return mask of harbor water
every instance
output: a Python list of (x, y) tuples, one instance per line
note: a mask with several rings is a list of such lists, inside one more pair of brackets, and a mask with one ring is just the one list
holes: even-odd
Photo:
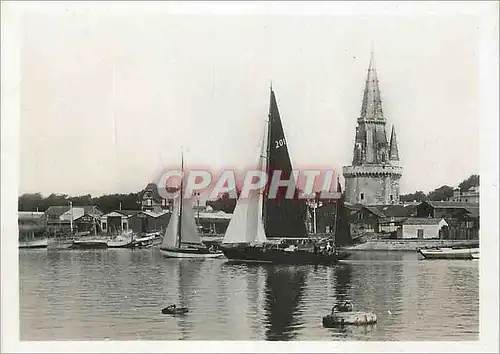
[[(166, 259), (155, 249), (143, 250), (111, 249), (78, 251), (19, 250), (20, 292), (20, 340), (307, 340), (479, 340), (479, 261), (421, 261), (415, 252), (356, 252), (343, 264), (336, 266), (291, 266), (252, 264), (234, 264), (224, 259), (201, 260)], [(379, 320), (375, 325), (337, 328), (322, 328), (322, 317), (330, 312), (334, 303), (350, 300), (356, 310), (374, 312)], [(188, 307), (188, 314), (176, 316), (162, 314), (160, 310), (170, 304)]]

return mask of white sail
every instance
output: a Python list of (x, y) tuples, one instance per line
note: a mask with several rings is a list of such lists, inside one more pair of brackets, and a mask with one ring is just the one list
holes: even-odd
[(180, 243), (183, 244), (198, 245), (204, 247), (200, 236), (199, 235), (197, 226), (195, 220), (194, 212), (191, 201), (188, 199), (184, 199), (182, 204), (183, 204), (182, 214)]
[[(262, 195), (261, 191), (251, 190), (247, 198), (238, 198), (238, 200), (231, 219), (222, 242), (223, 244), (240, 243), (261, 243), (267, 240), (262, 219)], [(265, 151), (265, 144), (261, 144), (262, 148), (257, 165), (259, 170), (262, 170), (263, 162), (264, 158), (263, 151)]]
[(178, 229), (179, 215), (180, 207), (179, 198), (174, 200), (174, 205), (172, 213), (170, 218), (169, 223), (165, 232), (161, 247), (164, 248), (175, 248), (178, 246), (177, 243)]

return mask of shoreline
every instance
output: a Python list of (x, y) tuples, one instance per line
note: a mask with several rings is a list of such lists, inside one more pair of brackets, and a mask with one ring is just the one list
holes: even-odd
[(480, 240), (370, 240), (363, 243), (353, 246), (341, 247), (340, 249), (344, 251), (400, 251), (416, 251), (420, 248), (449, 247), (460, 245), (477, 245)]

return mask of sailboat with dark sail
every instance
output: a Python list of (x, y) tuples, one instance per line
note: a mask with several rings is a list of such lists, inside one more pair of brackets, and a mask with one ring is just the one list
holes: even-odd
[[(161, 244), (160, 251), (164, 256), (171, 258), (215, 258), (222, 257), (223, 253), (219, 251), (213, 251), (204, 245), (198, 232), (198, 228), (195, 221), (194, 212), (190, 200), (184, 198), (183, 183), (182, 177), (179, 192), (179, 197), (175, 199), (173, 211), (171, 216)], [(181, 169), (183, 172), (183, 159), (182, 157)]]
[[(332, 264), (349, 255), (343, 253), (333, 252), (327, 253), (319, 252), (317, 248), (284, 247), (280, 244), (269, 242), (268, 238), (279, 239), (309, 239), (305, 221), (305, 203), (298, 199), (298, 192), (296, 188), (293, 199), (286, 198), (287, 187), (278, 187), (276, 195), (272, 199), (266, 191), (252, 190), (247, 198), (239, 198), (222, 242), (221, 248), (225, 256), (230, 260), (293, 264)], [(276, 171), (281, 171), (281, 180), (287, 179), (291, 181), (294, 177), (292, 171), (292, 165), (274, 92), (271, 87), (269, 117), (266, 127), (265, 137), (261, 147), (261, 153), (258, 160), (258, 169), (266, 172), (269, 181)]]

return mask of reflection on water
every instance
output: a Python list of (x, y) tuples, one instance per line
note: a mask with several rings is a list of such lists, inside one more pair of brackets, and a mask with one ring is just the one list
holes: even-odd
[(306, 272), (298, 267), (268, 266), (266, 270), (266, 289), (265, 287), (266, 301), (265, 307), (266, 313), (266, 340), (292, 340), (297, 336), (296, 327), (301, 324), (301, 315), (298, 309), (302, 299), (302, 293), (304, 289), (306, 281)]
[[(345, 264), (334, 266), (280, 266), (253, 264), (236, 264), (223, 260), (164, 259), (156, 250), (118, 250), (70, 251), (20, 250), (20, 334), (22, 340), (136, 340), (387, 340), (477, 340), (479, 316), (478, 261), (420, 261), (415, 253), (400, 253), (368, 252), (356, 254)], [(330, 312), (333, 304), (350, 300), (357, 310), (368, 310), (377, 313), (378, 323), (373, 326), (322, 328), (321, 318)], [(163, 315), (160, 309), (170, 304), (189, 307), (189, 313), (177, 316)]]

